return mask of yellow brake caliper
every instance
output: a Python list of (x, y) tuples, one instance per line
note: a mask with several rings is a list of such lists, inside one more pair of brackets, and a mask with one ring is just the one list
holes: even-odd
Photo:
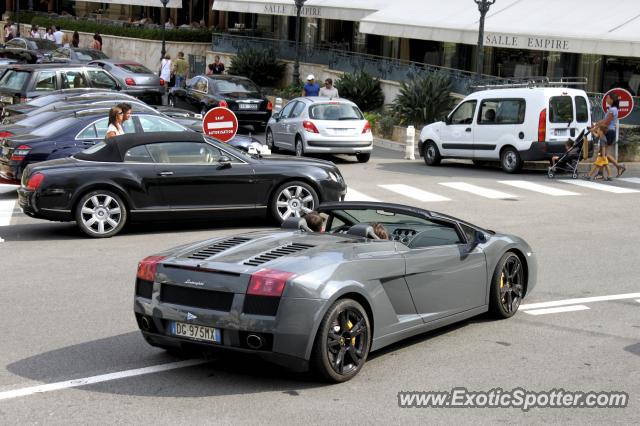
[[(504, 286), (504, 272), (502, 272), (500, 280), (500, 288), (501, 290)], [(503, 295), (501, 299), (504, 303), (505, 300), (505, 298)]]
[[(348, 330), (351, 330), (353, 327), (353, 325), (351, 321), (349, 319), (346, 325)], [(351, 339), (351, 345), (354, 346), (355, 346), (356, 339), (357, 338), (353, 337)]]

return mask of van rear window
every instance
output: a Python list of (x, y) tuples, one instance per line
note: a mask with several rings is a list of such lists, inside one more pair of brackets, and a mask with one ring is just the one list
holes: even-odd
[(575, 97), (576, 115), (576, 121), (582, 123), (589, 122), (589, 110), (587, 100), (580, 96)]
[(549, 105), (549, 121), (552, 123), (568, 123), (573, 121), (574, 117), (573, 108), (573, 104), (571, 96), (556, 96), (550, 98)]

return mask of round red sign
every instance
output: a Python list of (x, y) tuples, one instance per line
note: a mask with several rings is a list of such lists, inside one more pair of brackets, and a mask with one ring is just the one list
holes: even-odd
[(618, 118), (623, 119), (629, 116), (633, 110), (634, 106), (634, 101), (631, 93), (624, 89), (620, 88), (615, 88), (610, 90), (603, 96), (602, 105), (602, 110), (606, 113), (608, 108), (606, 104), (606, 99), (610, 94), (614, 93), (618, 95), (619, 101), (619, 111)]
[(207, 112), (203, 119), (203, 130), (205, 134), (223, 142), (227, 142), (233, 138), (236, 134), (238, 129), (238, 121), (236, 116), (230, 109), (222, 107), (215, 107)]

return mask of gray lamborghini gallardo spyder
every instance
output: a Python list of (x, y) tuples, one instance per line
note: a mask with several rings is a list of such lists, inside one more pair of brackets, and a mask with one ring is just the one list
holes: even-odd
[[(251, 353), (299, 372), (313, 368), (329, 381), (342, 382), (353, 378), (363, 366), (369, 353), (405, 338), (472, 317), (488, 311), (498, 318), (508, 318), (515, 314), (522, 300), (534, 287), (536, 280), (536, 258), (530, 246), (519, 237), (497, 233), (442, 214), (402, 205), (366, 202), (343, 202), (321, 204), (318, 210), (324, 221), (324, 232), (311, 232), (303, 218), (288, 218), (280, 230), (267, 230), (214, 239), (173, 249), (144, 259), (138, 265), (134, 309), (138, 325), (148, 344), (177, 352), (228, 350)], [(373, 223), (384, 225), (389, 239), (380, 239), (373, 231)]]

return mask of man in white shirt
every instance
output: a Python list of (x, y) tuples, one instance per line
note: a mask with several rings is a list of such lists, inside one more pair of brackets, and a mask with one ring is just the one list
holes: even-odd
[(64, 33), (61, 31), (59, 26), (56, 26), (56, 30), (53, 34), (53, 35), (55, 39), (55, 44), (61, 46), (62, 46), (62, 44)]
[(333, 82), (331, 78), (326, 78), (324, 87), (321, 87), (319, 92), (319, 96), (322, 97), (337, 98), (339, 97), (338, 90), (333, 86)]

